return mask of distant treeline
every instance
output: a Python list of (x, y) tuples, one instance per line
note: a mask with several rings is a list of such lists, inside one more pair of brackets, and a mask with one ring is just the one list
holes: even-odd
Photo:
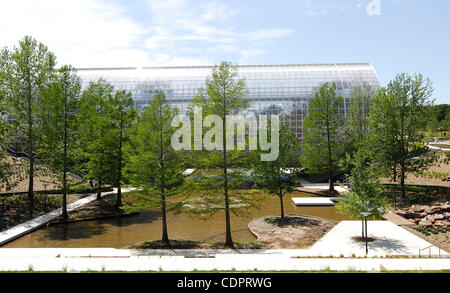
[(446, 104), (435, 105), (429, 106), (428, 116), (426, 120), (424, 121), (423, 126), (423, 130), (427, 132), (432, 133), (443, 131), (450, 131), (450, 105)]

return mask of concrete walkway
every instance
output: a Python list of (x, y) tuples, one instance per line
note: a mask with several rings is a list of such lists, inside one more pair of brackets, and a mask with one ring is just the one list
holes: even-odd
[[(104, 248), (71, 249), (65, 248), (56, 249), (52, 248), (34, 249), (5, 248), (0, 250), (0, 271), (101, 271), (210, 271), (217, 270), (230, 271), (234, 270), (241, 271), (315, 271), (326, 270), (343, 271), (347, 270), (366, 271), (395, 270), (450, 270), (450, 258), (306, 258), (298, 255), (299, 250), (261, 250), (257, 251), (237, 250), (214, 251), (210, 250), (166, 250), (164, 254), (158, 254), (159, 250), (146, 253), (142, 251)], [(196, 253), (189, 256), (189, 252)]]
[[(312, 183), (301, 177), (299, 179), (300, 184), (305, 188), (307, 189), (311, 189), (328, 190), (329, 188), (329, 183)], [(348, 193), (348, 191), (349, 191), (347, 186), (342, 187), (340, 186), (334, 186), (335, 190), (341, 193)]]
[[(375, 241), (368, 243), (369, 257), (409, 256), (419, 256), (419, 250), (431, 246), (431, 253), (434, 257), (439, 255), (439, 249), (420, 237), (389, 221), (368, 221), (368, 236), (375, 238)], [(347, 257), (356, 256), (365, 257), (365, 243), (352, 241), (352, 237), (362, 235), (362, 221), (341, 221), (323, 237), (310, 248), (309, 253), (315, 256), (343, 256)], [(447, 252), (440, 250), (441, 256), (450, 256)], [(428, 255), (428, 250), (420, 252)]]
[[(58, 209), (38, 217), (4, 231), (0, 232), (0, 246), (20, 237), (37, 229), (45, 225), (52, 220), (58, 217), (62, 214), (62, 208), (58, 208)], [(67, 205), (67, 211), (69, 212), (74, 210), (93, 201), (97, 198), (97, 194), (92, 194), (90, 195), (70, 204)], [(102, 197), (106, 195), (116, 193), (118, 189), (113, 189), (113, 192), (105, 192), (101, 193)], [(129, 190), (123, 189), (122, 192), (126, 192)]]
[(296, 198), (298, 197), (293, 197), (292, 199), (293, 203), (297, 206), (333, 206), (335, 205), (331, 198), (315, 197), (304, 197)]
[(188, 176), (192, 174), (196, 169), (191, 169), (193, 168), (189, 169), (186, 169), (183, 173), (183, 175)]
[(433, 150), (448, 151), (450, 151), (450, 142), (448, 141), (438, 141), (436, 137), (434, 143), (434, 144), (447, 145), (449, 146), (447, 148), (432, 146), (434, 145), (427, 144), (428, 147)]
[(391, 211), (390, 211), (382, 217), (383, 219), (388, 220), (397, 225), (402, 226), (415, 226), (415, 224), (402, 217)]
[[(98, 248), (0, 248), (0, 271), (24, 271), (32, 269), (38, 271), (187, 271), (235, 270), (240, 271), (280, 271), (355, 270), (360, 271), (401, 270), (450, 270), (450, 258), (447, 252), (441, 251), (442, 258), (418, 258), (419, 250), (432, 244), (389, 221), (368, 221), (368, 235), (375, 238), (375, 242), (369, 242), (369, 253), (366, 258), (364, 243), (354, 242), (351, 237), (361, 235), (361, 221), (342, 221), (310, 248), (301, 249), (247, 250), (179, 250), (175, 249), (157, 250), (149, 250)], [(436, 256), (438, 252), (435, 246), (431, 253)], [(422, 256), (428, 257), (428, 250), (423, 252)]]

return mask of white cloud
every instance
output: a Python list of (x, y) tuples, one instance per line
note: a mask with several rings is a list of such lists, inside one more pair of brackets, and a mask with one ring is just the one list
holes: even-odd
[(282, 38), (287, 36), (293, 33), (295, 31), (291, 29), (261, 29), (263, 30), (258, 30), (254, 32), (249, 36), (251, 40), (262, 40), (269, 39)]
[[(18, 0), (4, 2), (0, 11), (0, 44), (10, 47), (17, 44), (19, 39), (26, 35), (31, 35), (41, 42), (45, 43), (58, 57), (59, 63), (70, 63), (76, 66), (93, 66), (99, 59), (108, 59), (116, 61), (117, 53), (131, 49), (140, 37), (146, 32), (138, 23), (124, 16), (124, 8), (101, 0), (90, 1), (86, 0), (67, 0), (63, 1), (53, 0), (32, 1)], [(124, 55), (123, 59), (129, 59), (129, 55)]]
[(252, 50), (245, 50), (241, 51), (241, 56), (239, 60), (239, 63), (242, 64), (251, 64), (251, 62), (254, 62), (256, 57), (258, 57), (266, 53), (266, 51), (261, 49), (254, 49)]
[(222, 3), (216, 2), (209, 2), (206, 4), (198, 4), (194, 1), (182, 0), (172, 0), (168, 2), (160, 0), (149, 0), (149, 7), (154, 17), (153, 22), (154, 26), (150, 29), (154, 32), (146, 41), (147, 49), (163, 48), (174, 51), (193, 52), (192, 42), (205, 48), (204, 51), (211, 53), (234, 53), (238, 55), (241, 60), (247, 60), (256, 54), (261, 55), (266, 51), (259, 48), (253, 48), (263, 43), (256, 44), (251, 42), (258, 41), (267, 41), (288, 36), (294, 32), (292, 29), (277, 28), (261, 29), (253, 31), (238, 31), (232, 24), (233, 17), (238, 14), (237, 11)]
[(197, 5), (193, 1), (181, 0), (172, 0), (168, 1), (154, 0), (149, 0), (149, 8), (153, 16), (153, 26), (151, 27), (152, 35), (147, 39), (146, 44), (151, 48), (160, 48), (162, 47), (173, 48), (175, 41), (198, 41), (214, 43), (232, 43), (240, 35), (229, 28), (220, 25), (226, 21), (234, 14), (233, 10), (229, 9), (226, 5), (214, 2), (208, 2), (207, 4)]
[[(342, 13), (347, 10), (359, 9), (363, 6), (363, 4), (354, 0), (348, 1), (323, 0), (322, 0), (296, 0), (304, 6), (304, 10), (307, 16), (313, 17), (323, 15), (337, 14)], [(370, 0), (364, 0), (367, 4)]]
[(58, 65), (71, 64), (76, 67), (170, 65), (194, 65), (217, 62), (218, 56), (235, 56), (244, 60), (264, 54), (263, 46), (269, 41), (277, 38), (286, 37), (293, 33), (292, 29), (278, 28), (271, 28), (241, 31), (234, 26), (235, 16), (240, 13), (228, 5), (219, 1), (199, 2), (192, 0), (147, 0), (147, 6), (141, 7), (141, 14), (149, 13), (148, 17), (143, 20), (137, 19), (127, 7), (108, 0), (16, 0), (3, 2), (0, 12), (0, 47), (13, 47), (26, 35), (31, 35), (39, 41), (47, 45), (58, 57)]

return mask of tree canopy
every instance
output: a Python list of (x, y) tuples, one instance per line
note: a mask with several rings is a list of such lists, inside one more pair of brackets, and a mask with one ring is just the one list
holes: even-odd
[(431, 164), (435, 158), (423, 141), (424, 137), (420, 130), (423, 118), (426, 116), (426, 109), (431, 103), (431, 95), (433, 91), (431, 81), (420, 75), (399, 74), (393, 81), (389, 82), (388, 86), (379, 90), (374, 100), (374, 105), (371, 109), (370, 115), (372, 135), (370, 137), (370, 146), (374, 160), (390, 174), (395, 183), (399, 175), (402, 192), (402, 197), (405, 197), (405, 178), (408, 173), (415, 172), (422, 170)]
[(329, 190), (334, 192), (334, 177), (339, 169), (339, 160), (343, 157), (344, 149), (344, 116), (342, 110), (343, 98), (336, 95), (336, 84), (325, 83), (316, 94), (311, 101), (306, 119), (304, 123), (304, 133), (302, 146), (303, 154), (301, 157), (301, 161), (304, 167), (308, 169), (308, 172), (318, 174), (323, 173), (327, 173), (329, 177)]

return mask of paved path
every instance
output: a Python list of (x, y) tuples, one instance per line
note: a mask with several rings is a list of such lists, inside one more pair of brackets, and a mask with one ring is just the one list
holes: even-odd
[(183, 173), (183, 175), (188, 176), (192, 174), (196, 169), (191, 169), (193, 168), (189, 169), (186, 169)]
[(293, 197), (292, 199), (293, 203), (297, 206), (334, 206), (334, 202), (330, 198), (318, 197), (304, 197), (296, 198), (298, 197)]
[[(58, 217), (62, 214), (62, 208), (58, 208), (58, 209), (23, 223), (4, 231), (0, 232), (0, 246), (35, 230), (45, 225), (52, 220)], [(70, 204), (67, 205), (67, 211), (69, 212), (73, 210), (89, 203), (93, 201), (97, 198), (97, 194), (92, 194), (90, 195)], [(101, 193), (102, 197), (108, 194), (116, 193), (118, 189), (115, 189), (111, 192), (105, 192)], [(125, 188), (122, 192), (128, 192)]]
[(428, 144), (427, 145), (430, 149), (437, 150), (446, 151), (450, 151), (450, 142), (446, 141), (439, 141), (435, 138), (434, 144), (447, 145), (448, 145), (448, 148), (439, 147)]
[(391, 211), (390, 211), (382, 217), (384, 218), (382, 219), (388, 220), (397, 225), (402, 226), (415, 226), (415, 224), (402, 217)]
[(102, 248), (72, 249), (64, 248), (56, 249), (52, 248), (30, 249), (5, 248), (0, 250), (0, 271), (26, 271), (31, 269), (37, 271), (187, 271), (205, 271), (220, 270), (229, 271), (233, 270), (242, 271), (306, 271), (333, 270), (337, 271), (348, 270), (373, 271), (388, 270), (450, 270), (450, 258), (445, 259), (427, 258), (306, 258), (298, 257), (298, 250), (261, 250), (257, 253), (245, 250), (232, 251), (228, 250), (224, 251), (197, 250), (193, 256), (186, 255), (187, 250), (167, 250), (162, 255), (155, 251), (148, 253), (136, 250)]
[[(368, 221), (368, 236), (375, 238), (375, 242), (368, 242), (368, 256), (376, 257), (399, 256), (419, 256), (419, 250), (432, 245), (432, 244), (401, 227), (389, 221)], [(352, 236), (360, 236), (362, 233), (362, 221), (342, 221), (311, 247), (309, 254), (316, 256), (342, 256), (349, 257), (354, 256), (365, 256), (365, 242), (356, 242), (352, 240)], [(438, 247), (432, 246), (431, 251), (432, 255), (437, 256), (439, 253)], [(441, 256), (450, 256), (447, 252), (441, 250)]]
[[(442, 258), (417, 258), (420, 249), (432, 244), (389, 221), (368, 221), (368, 235), (377, 239), (369, 244), (369, 253), (366, 258), (364, 243), (356, 243), (350, 237), (361, 234), (361, 221), (342, 221), (311, 247), (306, 249), (238, 250), (147, 250), (99, 248), (0, 248), (0, 271), (27, 270), (32, 269), (38, 271), (84, 271), (88, 270), (99, 271), (186, 271), (201, 270), (276, 271), (342, 270), (378, 271), (383, 270), (450, 270), (450, 258), (448, 253), (441, 251)], [(433, 255), (438, 253), (434, 246)]]
[[(300, 184), (305, 188), (310, 189), (328, 190), (329, 188), (329, 183), (312, 183), (301, 177), (299, 179)], [(334, 186), (335, 190), (341, 193), (346, 193), (349, 191), (347, 186), (342, 187), (340, 186)]]

